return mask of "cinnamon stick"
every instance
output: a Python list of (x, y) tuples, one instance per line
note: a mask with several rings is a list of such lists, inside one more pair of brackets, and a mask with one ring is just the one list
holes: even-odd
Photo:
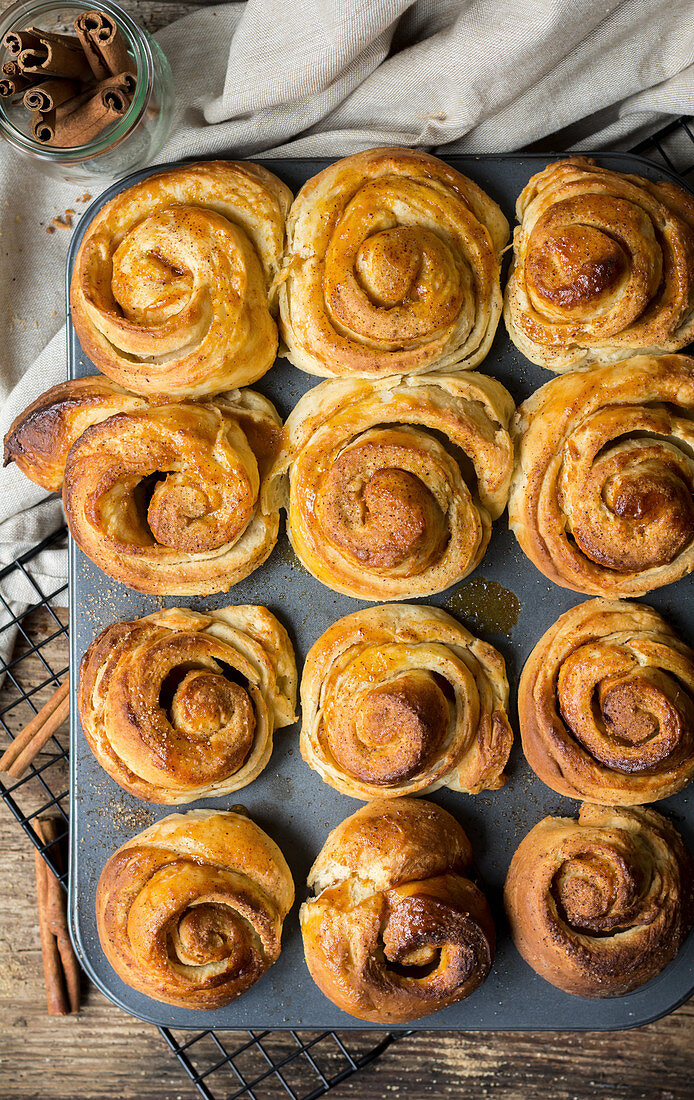
[(81, 13), (75, 21), (75, 29), (94, 77), (100, 82), (110, 75), (116, 75), (125, 72), (136, 73), (136, 68), (118, 27), (112, 18), (106, 13), (96, 10)]
[(0, 772), (4, 771), (14, 778), (20, 778), (23, 773), (52, 735), (69, 715), (69, 682), (67, 677), (44, 706), (13, 741), (0, 758)]
[[(87, 144), (102, 132), (106, 127), (119, 120), (126, 112), (130, 104), (136, 81), (131, 73), (122, 73), (97, 85), (93, 93), (79, 104), (76, 109), (62, 114), (60, 108), (56, 109), (52, 136), (44, 143), (58, 147), (72, 147)], [(36, 135), (38, 140), (45, 140), (40, 136)], [(61, 106), (68, 107), (69, 103)]]
[(24, 94), (23, 103), (28, 110), (46, 113), (53, 110), (62, 103), (73, 98), (78, 94), (80, 86), (77, 82), (58, 78), (54, 78), (39, 83), (28, 89)]
[(0, 78), (0, 96), (7, 98), (17, 95), (36, 83), (39, 78), (34, 75), (26, 75), (22, 73), (16, 61), (11, 60), (5, 62), (2, 66), (2, 75)]
[[(64, 1015), (79, 1011), (80, 1001), (80, 970), (69, 936), (66, 907), (66, 896), (58, 880), (40, 852), (36, 850), (35, 859), (39, 923), (48, 1011), (49, 1015)], [(53, 818), (43, 818), (35, 821), (35, 829), (40, 840), (60, 867), (61, 862), (59, 850), (56, 844), (59, 831), (58, 819)]]
[(38, 33), (28, 29), (24, 31), (11, 31), (6, 34), (3, 40), (3, 45), (13, 59), (16, 59), (22, 51), (39, 47), (40, 43)]
[[(42, 31), (36, 28), (29, 28), (28, 31), (17, 34), (18, 39), (23, 40), (27, 38), (38, 39), (37, 44), (23, 47), (15, 56), (21, 71), (26, 74), (38, 74), (42, 76), (57, 76), (77, 80), (88, 80), (91, 75), (91, 69), (79, 42), (70, 36), (60, 35)], [(6, 42), (10, 35), (6, 35)]]

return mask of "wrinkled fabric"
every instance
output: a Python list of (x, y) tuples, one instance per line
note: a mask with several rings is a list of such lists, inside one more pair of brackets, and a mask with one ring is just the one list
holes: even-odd
[[(540, 149), (626, 148), (671, 116), (694, 113), (694, 24), (690, 0), (483, 0), (250, 0), (198, 11), (163, 29), (157, 37), (172, 66), (178, 99), (173, 128), (159, 162), (200, 155), (339, 155), (386, 143), (425, 147), (442, 153), (499, 153), (530, 146)], [(2, 431), (38, 393), (66, 377), (64, 264), (71, 232), (45, 233), (51, 219), (72, 209), (77, 217), (87, 201), (83, 188), (61, 184), (34, 170), (8, 147), (0, 149), (2, 232), (0, 259), (4, 302), (0, 312)], [(0, 475), (0, 564), (10, 561), (60, 523), (60, 506), (11, 467)], [(54, 586), (66, 572), (66, 555), (54, 551), (44, 561), (42, 579)], [(6, 598), (22, 601), (10, 584)]]

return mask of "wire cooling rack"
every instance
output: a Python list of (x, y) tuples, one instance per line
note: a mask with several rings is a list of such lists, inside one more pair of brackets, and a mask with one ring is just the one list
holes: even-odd
[[(288, 1096), (294, 1100), (315, 1100), (374, 1060), (404, 1033), (350, 1032), (342, 1036), (336, 1032), (258, 1031), (216, 1033), (212, 1030), (181, 1032), (158, 1028), (168, 1046), (205, 1100), (264, 1100)], [(68, 673), (67, 611), (54, 603), (66, 603), (66, 583), (44, 592), (32, 574), (31, 563), (42, 551), (64, 545), (68, 534), (64, 527), (0, 572), (0, 654), (3, 640), (15, 635), (10, 657), (0, 663), (0, 751), (26, 725)], [(32, 843), (40, 850), (64, 886), (67, 872), (55, 864), (35, 830), (34, 823), (41, 814), (57, 815), (63, 821), (61, 840), (67, 840), (69, 795), (67, 729), (57, 731), (22, 778), (7, 785), (0, 779), (0, 794)], [(631, 151), (650, 158), (682, 176), (689, 183), (694, 182), (694, 120), (682, 116), (635, 145)], [(7, 594), (17, 589), (18, 581), (31, 600), (30, 606), (13, 604)]]

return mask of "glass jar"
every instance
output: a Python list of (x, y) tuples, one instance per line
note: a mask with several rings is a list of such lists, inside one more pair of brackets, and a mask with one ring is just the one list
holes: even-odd
[(35, 140), (29, 128), (30, 114), (21, 104), (0, 98), (0, 132), (13, 149), (25, 155), (50, 174), (73, 183), (89, 182), (97, 178), (105, 182), (148, 165), (157, 155), (170, 131), (173, 108), (173, 83), (170, 67), (158, 44), (118, 6), (108, 0), (88, 3), (77, 0), (62, 4), (52, 1), (21, 0), (5, 10), (0, 17), (0, 65), (10, 57), (1, 44), (8, 31), (23, 31), (31, 25), (50, 32), (74, 34), (74, 21), (82, 12), (100, 10), (111, 16), (117, 24), (136, 67), (136, 88), (130, 105), (123, 116), (87, 144), (71, 148), (49, 147)]

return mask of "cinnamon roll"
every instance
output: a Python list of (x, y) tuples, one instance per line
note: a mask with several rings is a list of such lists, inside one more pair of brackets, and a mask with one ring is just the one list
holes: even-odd
[(70, 294), (72, 320), (85, 353), (111, 379), (137, 393), (166, 399), (209, 395), (256, 381), (272, 366), (277, 352), (276, 295), (273, 285), (279, 271), (285, 240), (285, 222), (292, 196), (288, 188), (268, 170), (250, 162), (211, 161), (177, 167), (150, 176), (117, 195), (98, 211), (82, 239), (73, 271)]
[(373, 800), (336, 827), (328, 837), (309, 874), (308, 885), (316, 894), (301, 906), (300, 918), (306, 961), (312, 977), (323, 993), (340, 1009), (360, 1019), (389, 1024), (413, 1020), (459, 1002), (475, 991), (488, 977), (495, 950), (495, 927), (483, 892), (467, 877), (473, 859), (470, 843), (459, 823), (439, 806), (420, 799)]
[(288, 534), (297, 555), (312, 575), (337, 592), (375, 602), (436, 593), (462, 579), (480, 563), (489, 540), (492, 520), (500, 515), (505, 505), (514, 460), (508, 426), (514, 402), (500, 383), (481, 375), (461, 372), (457, 375), (384, 380), (376, 385), (355, 379), (320, 383), (301, 398), (285, 425), (285, 447), (270, 478), (274, 489), (288, 511)]
[(624, 995), (653, 978), (676, 956), (694, 920), (694, 864), (678, 831), (657, 812), (641, 807), (624, 808), (583, 804), (578, 819), (546, 817), (529, 832), (515, 852), (507, 875), (504, 898), (514, 942), (526, 962), (545, 980), (568, 993), (583, 997), (604, 997)]
[(556, 378), (538, 390), (518, 408), (513, 427), (516, 444), (516, 464), (509, 500), (509, 522), (527, 556), (552, 582), (585, 594), (611, 596), (637, 596), (677, 580), (694, 569), (694, 359), (681, 355), (656, 357), (644, 356)]
[(202, 797), (218, 797), (246, 786), (261, 773), (271, 756), (274, 730), (295, 722), (297, 674), (293, 649), (285, 629), (267, 609), (256, 606), (236, 606), (200, 613), (180, 608), (164, 610), (131, 622), (118, 622), (104, 629), (89, 646), (81, 662), (78, 699), (80, 720), (89, 745), (102, 766), (117, 783), (137, 797), (157, 803), (191, 802)]
[(98, 935), (106, 957), (118, 976), (135, 990), (163, 1003), (201, 1010), (221, 1008), (253, 986), (279, 957), (282, 923), (294, 901), (293, 877), (279, 848), (245, 813), (202, 809), (170, 815), (126, 842), (108, 859), (99, 879), (96, 903)]
[(502, 786), (513, 735), (506, 713), (509, 693), (504, 661), (496, 649), (475, 637), (445, 611), (420, 605), (395, 604), (358, 611), (337, 621), (312, 646), (305, 663), (301, 686), (302, 713), (301, 750), (303, 758), (328, 784), (343, 793), (364, 800), (433, 791), (443, 786), (473, 794)]
[(518, 702), (521, 735), (526, 759), (540, 779), (558, 793), (603, 804), (642, 804), (665, 798), (683, 788), (694, 776), (694, 654), (653, 608), (628, 602), (596, 599), (570, 609), (544, 634), (531, 653), (521, 675)]
[(474, 183), (437, 158), (417, 150), (379, 147), (335, 162), (303, 185), (292, 206), (287, 225), (288, 245), (280, 293), (281, 329), (291, 363), (309, 373), (324, 376), (376, 377), (475, 367), (488, 354), (501, 313), (500, 257), (509, 236), (509, 226), (499, 207)]
[(281, 422), (270, 401), (251, 390), (234, 391), (204, 403), (185, 402), (169, 405), (152, 405), (97, 376), (60, 384), (45, 393), (14, 421), (5, 439), (5, 464), (14, 461), (31, 480), (52, 491), (63, 485), (63, 502), (70, 530), (77, 544), (104, 572), (132, 588), (151, 594), (195, 595), (225, 591), (253, 572), (269, 555), (277, 539), (280, 512), (267, 495), (267, 475), (281, 448)]
[(504, 316), (510, 337), (521, 352), (533, 362), (559, 372), (624, 358), (640, 352), (659, 353), (678, 351), (694, 339), (694, 197), (671, 182), (657, 182), (608, 170), (585, 157), (574, 157), (554, 163), (530, 179), (517, 201), (518, 226), (514, 234), (514, 262), (505, 294)]

